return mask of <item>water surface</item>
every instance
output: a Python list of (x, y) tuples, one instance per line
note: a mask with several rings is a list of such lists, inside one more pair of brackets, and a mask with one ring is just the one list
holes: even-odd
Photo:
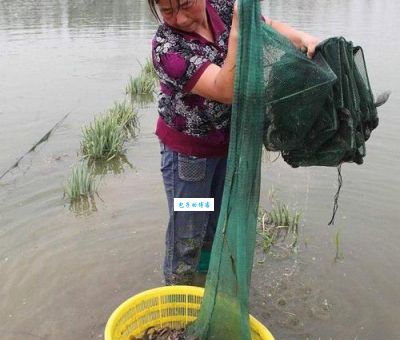
[[(0, 331), (4, 340), (35, 339), (101, 339), (105, 323), (113, 309), (131, 295), (162, 284), (161, 266), (166, 215), (166, 202), (159, 171), (158, 143), (153, 134), (156, 117), (155, 104), (140, 109), (141, 135), (127, 145), (127, 157), (132, 166), (124, 165), (125, 172), (105, 175), (93, 210), (77, 216), (63, 199), (63, 184), (72, 166), (77, 162), (82, 126), (123, 98), (128, 77), (139, 72), (138, 60), (143, 61), (150, 53), (150, 41), (156, 25), (148, 12), (146, 1), (43, 0), (39, 1), (0, 0), (0, 173), (4, 172), (67, 113), (68, 117), (46, 142), (24, 158), (20, 165), (0, 181)], [(345, 164), (342, 169), (344, 180), (335, 227), (327, 228), (337, 184), (336, 169), (314, 168), (292, 169), (280, 160), (263, 164), (262, 204), (268, 207), (268, 192), (273, 187), (278, 190), (279, 197), (302, 212), (301, 240), (297, 254), (283, 258), (268, 257), (262, 265), (263, 255), (257, 250), (253, 274), (251, 301), (251, 312), (270, 328), (278, 339), (398, 339), (400, 331), (397, 317), (400, 313), (400, 254), (398, 250), (400, 143), (398, 132), (400, 118), (396, 109), (400, 103), (398, 82), (400, 51), (398, 40), (400, 5), (393, 1), (362, 0), (334, 1), (287, 0), (262, 3), (264, 14), (310, 32), (322, 38), (341, 34), (364, 48), (371, 82), (375, 92), (392, 89), (392, 98), (380, 111), (380, 124), (367, 144), (367, 156), (363, 165)], [(339, 229), (344, 260), (335, 264), (335, 234)]]

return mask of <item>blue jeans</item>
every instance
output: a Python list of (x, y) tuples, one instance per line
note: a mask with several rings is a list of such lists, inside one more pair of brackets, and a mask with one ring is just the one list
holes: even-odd
[[(161, 142), (161, 170), (168, 202), (169, 220), (166, 235), (166, 251), (164, 263), (164, 274), (166, 285), (191, 284), (198, 264), (201, 249), (211, 250), (219, 215), (223, 192), (226, 169), (226, 157), (216, 158), (200, 158), (180, 154), (171, 150)], [(214, 198), (214, 211), (174, 211), (174, 198)]]

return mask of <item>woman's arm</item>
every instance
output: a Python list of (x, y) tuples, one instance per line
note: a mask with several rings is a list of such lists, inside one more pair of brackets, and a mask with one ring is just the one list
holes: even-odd
[(211, 99), (226, 104), (231, 104), (233, 100), (235, 70), (236, 66), (236, 55), (238, 34), (237, 25), (237, 6), (235, 5), (230, 33), (228, 43), (228, 52), (223, 64), (221, 67), (215, 64), (210, 64), (204, 71), (196, 83), (191, 92), (206, 98)]
[(299, 31), (284, 23), (278, 21), (274, 21), (269, 18), (265, 18), (267, 24), (268, 24), (277, 31), (281, 34), (288, 38), (297, 48), (302, 49), (307, 49), (307, 55), (310, 59), (314, 56), (316, 47), (320, 41), (319, 39), (305, 32)]
[[(236, 55), (238, 34), (237, 11), (237, 7), (235, 4), (228, 46), (228, 52), (222, 67), (214, 64), (209, 65), (202, 74), (191, 91), (191, 92), (206, 98), (211, 99), (226, 104), (231, 104), (233, 100), (234, 84), (234, 80), (236, 65)], [(307, 49), (307, 56), (312, 58), (315, 52), (316, 47), (320, 41), (318, 38), (304, 32), (296, 30), (288, 25), (277, 21), (273, 21), (269, 18), (265, 18), (266, 23), (283, 35), (287, 37), (298, 49)]]

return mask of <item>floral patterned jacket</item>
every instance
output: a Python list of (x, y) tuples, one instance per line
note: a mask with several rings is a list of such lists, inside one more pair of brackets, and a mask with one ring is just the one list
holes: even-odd
[(158, 110), (159, 116), (156, 133), (160, 140), (174, 151), (185, 154), (200, 157), (217, 157), (226, 155), (229, 141), (229, 129), (231, 106), (207, 99), (190, 92), (206, 68), (212, 63), (222, 65), (227, 53), (229, 34), (232, 18), (234, 0), (206, 0), (206, 8), (209, 21), (214, 37), (214, 44), (195, 33), (189, 33), (178, 30), (164, 23), (159, 26), (152, 43), (152, 53), (153, 63), (160, 80), (160, 91), (158, 101)]

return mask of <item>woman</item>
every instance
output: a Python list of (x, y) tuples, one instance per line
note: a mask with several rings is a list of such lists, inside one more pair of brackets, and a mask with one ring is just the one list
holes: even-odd
[[(198, 268), (200, 258), (206, 262), (202, 269), (206, 270), (217, 223), (222, 197), (229, 139), (229, 123), (234, 84), (236, 50), (238, 37), (237, 10), (233, 0), (148, 0), (150, 8), (155, 16), (162, 19), (152, 43), (153, 64), (160, 79), (160, 92), (158, 104), (159, 116), (156, 131), (161, 147), (161, 169), (169, 207), (169, 221), (166, 236), (166, 253), (164, 263), (164, 276), (167, 285), (182, 284), (192, 284), (194, 274)], [(309, 57), (313, 56), (318, 39), (269, 18), (264, 18), (265, 22), (290, 39), (297, 48), (306, 49)], [(174, 198), (214, 198), (214, 211), (174, 211)]]

